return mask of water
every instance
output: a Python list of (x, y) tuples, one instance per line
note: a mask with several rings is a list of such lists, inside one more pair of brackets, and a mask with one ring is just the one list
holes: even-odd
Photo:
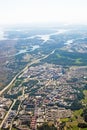
[(39, 45), (36, 45), (32, 46), (32, 50), (33, 52), (36, 48), (37, 49), (41, 47)]

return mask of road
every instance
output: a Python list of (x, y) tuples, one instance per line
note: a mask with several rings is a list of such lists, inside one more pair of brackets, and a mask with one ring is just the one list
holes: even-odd
[(18, 73), (12, 80), (4, 89), (0, 91), (0, 97), (2, 94), (3, 93), (11, 86), (18, 76)]
[(42, 60), (46, 58), (55, 52), (55, 51), (54, 49), (51, 53), (39, 59), (37, 59), (28, 64), (27, 65), (24, 69), (15, 76), (11, 81), (4, 89), (0, 91), (0, 97), (8, 88), (9, 90), (9, 88), (15, 81), (18, 77), (21, 77), (28, 68), (30, 66), (36, 63), (37, 63)]
[(16, 101), (16, 99), (15, 99), (12, 104), (10, 108), (4, 118), (1, 124), (0, 125), (0, 129), (1, 129), (4, 123), (8, 116), (11, 111), (11, 110), (14, 105)]
[[(27, 65), (24, 69), (19, 72), (11, 81), (4, 89), (0, 91), (0, 96), (8, 89), (10, 88), (13, 83), (14, 83), (16, 79), (24, 74), (24, 73), (28, 68), (30, 66), (36, 63), (40, 62), (40, 60), (42, 60), (46, 58), (50, 55), (53, 54), (53, 50), (51, 53), (41, 58), (37, 59), (32, 62), (28, 64)], [(1, 129), (4, 123), (8, 116), (11, 111), (11, 110), (15, 103), (17, 99), (15, 99), (12, 104), (6, 115), (0, 125), (0, 129)], [(24, 94), (24, 89), (23, 92), (22, 97)]]

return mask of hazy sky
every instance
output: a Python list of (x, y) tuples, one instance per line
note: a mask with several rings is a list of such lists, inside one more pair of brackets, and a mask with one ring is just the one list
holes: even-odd
[(87, 0), (0, 0), (0, 23), (4, 24), (24, 23), (38, 23), (43, 22), (47, 23), (52, 22), (57, 22), (74, 23), (87, 23)]

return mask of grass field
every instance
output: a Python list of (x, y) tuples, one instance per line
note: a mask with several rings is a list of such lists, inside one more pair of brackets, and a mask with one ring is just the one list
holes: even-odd
[(84, 100), (83, 98), (82, 100), (82, 104), (85, 105), (87, 104), (87, 90), (84, 90), (83, 92), (85, 96)]

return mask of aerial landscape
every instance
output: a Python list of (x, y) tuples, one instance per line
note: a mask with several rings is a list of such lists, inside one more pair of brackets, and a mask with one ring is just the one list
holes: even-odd
[(21, 29), (21, 27), (6, 28), (1, 32), (2, 36), (0, 39), (0, 87), (0, 128), (3, 129), (40, 129), (41, 125), (46, 123), (51, 125), (56, 129), (68, 129), (76, 127), (76, 129), (83, 128), (87, 128), (87, 112), (85, 114), (84, 111), (87, 111), (87, 70), (87, 37), (86, 39), (87, 31), (87, 26), (63, 26), (45, 28), (37, 28), (25, 27)]
[(8, 0), (8, 3), (4, 0), (0, 2), (0, 130), (87, 130), (87, 19), (85, 15), (87, 11), (86, 7), (87, 3), (85, 0), (83, 2), (74, 0), (70, 2), (69, 0), (60, 0), (62, 1), (56, 0), (52, 1), (48, 0), (41, 1), (39, 0), (33, 1), (35, 0), (14, 0), (16, 1)]

